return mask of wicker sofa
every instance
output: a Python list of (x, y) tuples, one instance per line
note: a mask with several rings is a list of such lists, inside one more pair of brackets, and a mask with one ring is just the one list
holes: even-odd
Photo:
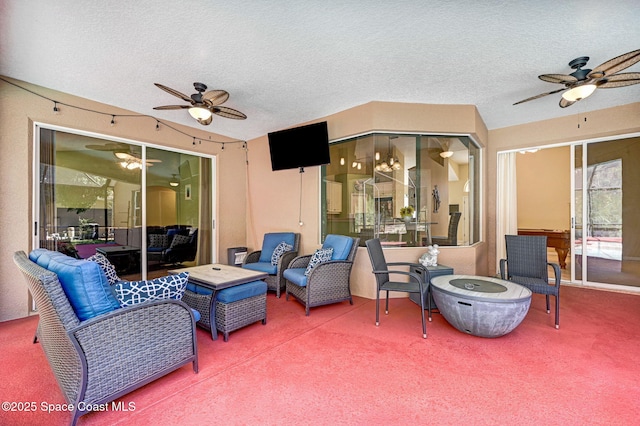
[[(194, 317), (191, 310), (184, 302), (171, 299), (141, 303), (131, 307), (110, 309), (106, 312), (95, 312), (92, 318), (81, 320), (78, 316), (84, 317), (70, 301), (57, 274), (47, 269), (54, 263), (45, 261), (33, 262), (22, 250), (14, 253), (14, 261), (23, 274), (38, 309), (39, 321), (34, 342), (38, 342), (44, 351), (54, 375), (68, 403), (73, 404), (74, 408), (71, 424), (75, 424), (80, 416), (87, 413), (82, 407), (108, 403), (191, 362), (194, 370), (198, 372), (198, 363)], [(94, 263), (80, 260), (59, 259), (59, 252), (57, 260), (68, 268), (78, 267), (73, 262)], [(75, 276), (89, 280), (91, 272), (89, 266)]]

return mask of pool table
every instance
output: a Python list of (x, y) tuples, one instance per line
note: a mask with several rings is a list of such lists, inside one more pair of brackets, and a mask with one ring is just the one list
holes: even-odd
[(547, 247), (554, 248), (557, 252), (559, 263), (561, 268), (566, 269), (566, 258), (571, 246), (571, 235), (570, 230), (533, 229), (518, 229), (518, 235), (522, 235), (547, 236)]

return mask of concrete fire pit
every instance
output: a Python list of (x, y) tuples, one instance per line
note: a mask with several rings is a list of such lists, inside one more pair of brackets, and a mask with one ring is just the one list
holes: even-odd
[(528, 289), (518, 284), (495, 278), (465, 275), (445, 275), (432, 278), (431, 283), (433, 297), (441, 313), (450, 324), (462, 332), (482, 337), (498, 337), (509, 333), (519, 325), (527, 314), (530, 305), (532, 292)]

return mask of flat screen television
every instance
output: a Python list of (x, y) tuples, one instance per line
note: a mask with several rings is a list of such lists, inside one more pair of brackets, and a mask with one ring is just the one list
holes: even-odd
[(327, 123), (327, 121), (317, 123), (279, 131), (268, 133), (268, 137), (271, 161), (273, 171), (289, 169), (301, 169), (307, 167), (322, 165), (330, 163), (329, 145)]

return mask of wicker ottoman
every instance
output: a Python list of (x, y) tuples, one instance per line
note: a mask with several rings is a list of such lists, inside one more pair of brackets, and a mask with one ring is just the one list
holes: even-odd
[(239, 285), (227, 288), (217, 293), (216, 298), (215, 320), (217, 330), (223, 333), (224, 341), (228, 341), (229, 333), (243, 327), (258, 321), (262, 321), (262, 325), (266, 324), (266, 302), (267, 284), (263, 281), (254, 281), (249, 283)]
[[(228, 341), (229, 333), (250, 324), (259, 321), (266, 325), (266, 302), (267, 284), (263, 281), (254, 281), (224, 289), (216, 293), (215, 310), (215, 322), (217, 330), (224, 334), (224, 342)], [(189, 282), (182, 300), (200, 313), (201, 317), (197, 324), (207, 330), (211, 330), (211, 298), (212, 290)]]
[(181, 299), (190, 307), (197, 310), (200, 314), (200, 320), (196, 323), (203, 328), (211, 331), (210, 310), (210, 305), (212, 290), (202, 287), (193, 285), (192, 283), (188, 283), (187, 288)]

